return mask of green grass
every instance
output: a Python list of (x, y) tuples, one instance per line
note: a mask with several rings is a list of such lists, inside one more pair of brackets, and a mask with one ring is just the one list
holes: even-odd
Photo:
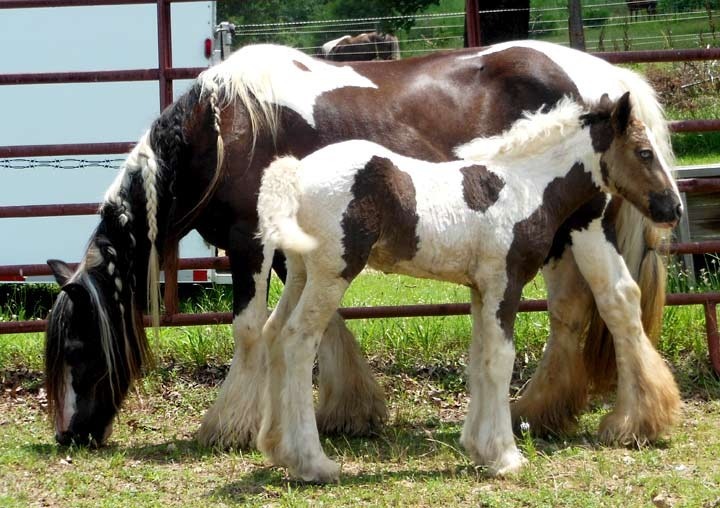
[[(361, 439), (323, 438), (324, 450), (343, 465), (340, 483), (326, 486), (306, 485), (288, 480), (284, 470), (266, 466), (261, 455), (249, 450), (224, 452), (200, 448), (193, 438), (203, 413), (212, 401), (233, 351), (229, 326), (164, 329), (153, 345), (160, 364), (135, 387), (121, 414), (108, 447), (98, 450), (56, 448), (44, 413), (45, 395), (39, 390), (42, 343), (41, 334), (0, 336), (0, 472), (0, 506), (54, 505), (73, 506), (205, 506), (209, 505), (278, 506), (393, 506), (647, 506), (659, 493), (668, 496), (678, 506), (698, 506), (715, 501), (720, 491), (720, 470), (715, 466), (720, 447), (717, 419), (720, 414), (720, 382), (709, 373), (702, 312), (700, 307), (667, 307), (660, 350), (671, 361), (686, 401), (681, 426), (657, 446), (633, 450), (603, 447), (595, 439), (597, 424), (607, 410), (601, 402), (583, 417), (576, 435), (556, 440), (518, 439), (530, 465), (516, 478), (490, 479), (461, 450), (458, 440), (467, 399), (463, 375), (469, 332), (468, 317), (361, 320), (351, 322), (385, 389), (390, 405), (390, 422), (378, 437)], [(362, 275), (348, 292), (342, 305), (383, 305), (468, 301), (467, 289), (448, 284), (370, 273)], [(527, 313), (518, 317), (515, 389), (532, 373), (549, 330), (545, 313)], [(193, 299), (192, 308), (209, 311), (229, 309), (229, 289), (216, 288)], [(543, 282), (538, 278), (526, 288), (525, 298), (544, 298)], [(671, 284), (676, 289), (689, 289), (681, 273), (674, 273)], [(717, 276), (709, 275), (699, 283), (717, 288)], [(275, 279), (270, 296), (275, 301), (281, 288)]]

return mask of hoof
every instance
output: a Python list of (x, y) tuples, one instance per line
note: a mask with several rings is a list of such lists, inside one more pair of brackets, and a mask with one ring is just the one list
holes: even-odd
[(504, 453), (501, 459), (488, 466), (488, 471), (492, 476), (501, 477), (511, 476), (517, 474), (527, 463), (527, 461), (518, 450), (513, 450)]
[(289, 473), (291, 477), (309, 483), (317, 483), (324, 484), (337, 482), (339, 478), (340, 467), (337, 463), (325, 457), (301, 469), (299, 468), (288, 467)]

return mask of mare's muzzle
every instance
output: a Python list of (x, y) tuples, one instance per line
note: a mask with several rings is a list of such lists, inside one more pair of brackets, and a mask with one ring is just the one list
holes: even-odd
[(649, 196), (649, 204), (650, 218), (656, 223), (662, 225), (672, 226), (676, 225), (683, 213), (683, 206), (676, 192), (669, 189), (659, 193), (651, 192)]

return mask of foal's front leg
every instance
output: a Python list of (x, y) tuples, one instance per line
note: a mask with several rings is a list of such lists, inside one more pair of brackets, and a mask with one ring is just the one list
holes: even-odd
[(501, 323), (498, 317), (499, 304), (504, 296), (492, 294), (498, 288), (492, 288), (483, 297), (473, 288), (471, 305), (473, 322), (468, 371), (470, 398), (468, 412), (460, 441), (476, 463), (488, 466), (490, 473), (496, 475), (504, 475), (513, 473), (519, 470), (525, 462), (515, 443), (512, 431), (509, 404), (509, 389), (515, 355), (512, 332), (513, 321), (519, 300), (519, 296), (514, 303), (508, 302), (511, 309), (514, 305), (513, 319), (508, 323)]
[(290, 475), (305, 481), (328, 482), (336, 480), (339, 474), (339, 466), (324, 454), (319, 438), (313, 407), (312, 376), (313, 364), (322, 335), (333, 313), (337, 308), (347, 285), (345, 280), (310, 272), (301, 295), (299, 290), (302, 278), (302, 261), (291, 254), (288, 258), (288, 282), (280, 302), (263, 330), (263, 339), (269, 346), (269, 370), (264, 414), (258, 439), (258, 447), (274, 464), (288, 467)]
[(266, 298), (268, 277), (272, 258), (272, 250), (265, 249), (252, 237), (243, 235), (237, 243), (238, 247), (229, 251), (233, 276), (233, 299), (234, 309), (233, 334), (235, 345), (232, 363), (215, 402), (205, 415), (197, 437), (199, 442), (206, 446), (217, 446), (221, 448), (243, 448), (253, 444), (259, 428), (261, 415), (260, 403), (266, 372), (265, 348), (260, 341), (262, 328), (267, 316)]
[(640, 290), (630, 274), (622, 258), (605, 236), (600, 219), (592, 222), (587, 229), (572, 232), (573, 251), (578, 266), (593, 292), (600, 314), (612, 334), (615, 348), (618, 374), (618, 391), (615, 409), (602, 420), (600, 427), (601, 437), (607, 442), (617, 442), (625, 444), (655, 440), (663, 434), (677, 421), (680, 404), (679, 392), (671, 372), (644, 332), (641, 319), (640, 300)]

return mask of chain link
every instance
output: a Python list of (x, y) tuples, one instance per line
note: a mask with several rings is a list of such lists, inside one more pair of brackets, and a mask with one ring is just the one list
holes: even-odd
[(118, 169), (125, 159), (109, 159), (93, 160), (69, 158), (44, 160), (20, 158), (15, 158), (11, 159), (0, 159), (0, 169), (20, 170), (24, 170), (40, 168), (65, 169), (77, 169), (96, 168)]

